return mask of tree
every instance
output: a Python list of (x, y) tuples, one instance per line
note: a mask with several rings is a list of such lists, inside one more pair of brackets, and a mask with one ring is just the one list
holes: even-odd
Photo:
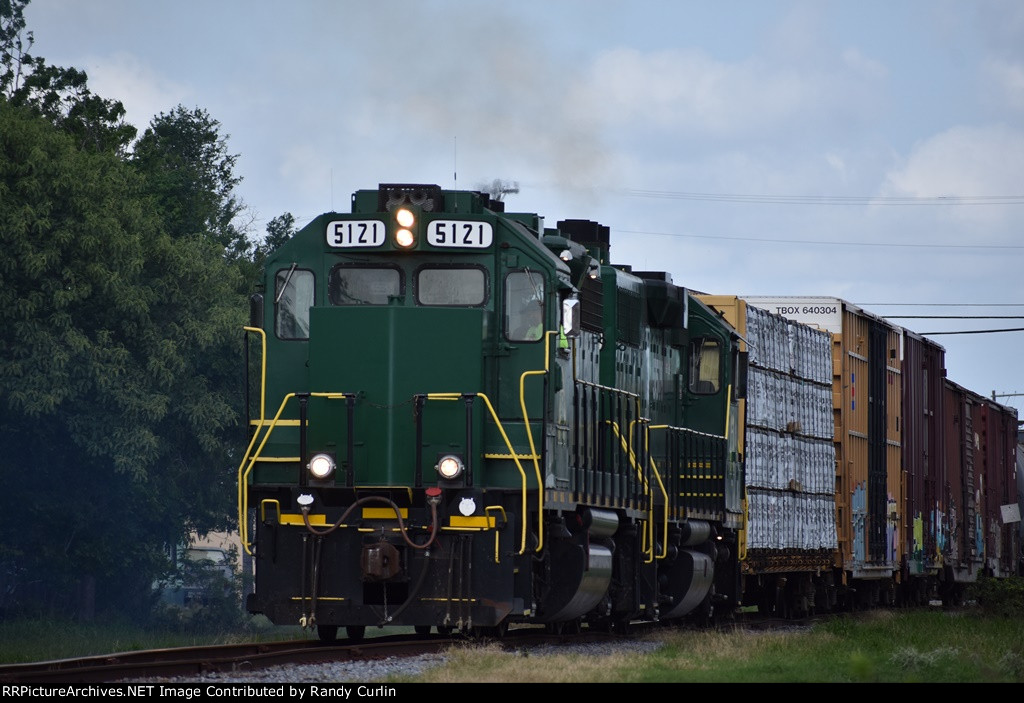
[(236, 219), (243, 208), (233, 192), (239, 182), (218, 123), (201, 110), (178, 109), (156, 117), (130, 158), (126, 150), (137, 131), (123, 122), (123, 106), (91, 94), (84, 71), (52, 67), (30, 54), (33, 38), (22, 17), (27, 0), (0, 0), (0, 333), (0, 535), (0, 573), (17, 573), (35, 605), (90, 615), (94, 608), (145, 606), (150, 583), (166, 564), (164, 544), (182, 542), (190, 532), (228, 528), (234, 515), (234, 449), (244, 439), (237, 406), (242, 387), (239, 330), (245, 319), (249, 241)]
[(266, 234), (263, 241), (252, 246), (248, 255), (244, 257), (240, 257), (234, 262), (241, 274), (239, 293), (245, 295), (250, 294), (261, 284), (264, 265), (267, 257), (281, 245), (295, 234), (296, 230), (294, 216), (287, 212), (270, 220), (266, 226)]
[(107, 100), (95, 95), (87, 88), (87, 73), (76, 69), (51, 66), (41, 57), (32, 56), (29, 52), (34, 42), (34, 33), (25, 31), (23, 12), (29, 0), (0, 0), (0, 95), (13, 105), (25, 107), (72, 135), (81, 148), (96, 151), (113, 151), (123, 154), (136, 135), (136, 128), (124, 122), (125, 112), (123, 105), (118, 101)]
[(81, 149), (74, 139), (28, 109), (0, 101), (0, 270), (0, 482), (0, 531), (4, 536), (0, 560), (12, 561), (39, 585), (34, 594), (52, 606), (77, 601), (86, 614), (92, 603), (74, 596), (95, 592), (98, 606), (126, 606), (146, 590), (162, 563), (161, 545), (182, 539), (191, 531), (226, 527), (233, 512), (233, 462), (230, 449), (238, 440), (238, 330), (244, 320), (244, 300), (237, 294), (239, 272), (223, 257), (223, 248), (203, 236), (171, 236), (147, 193), (149, 182), (115, 154)]
[(158, 210), (167, 225), (169, 234), (174, 238), (196, 235), (217, 243), (224, 248), (228, 259), (236, 260), (247, 255), (252, 245), (245, 231), (237, 225), (237, 218), (245, 208), (233, 192), (242, 179), (233, 173), (238, 156), (227, 153), (227, 137), (220, 134), (220, 124), (203, 109), (189, 110), (179, 105), (170, 112), (157, 115), (135, 145), (133, 162), (146, 176)]
[(270, 220), (266, 228), (267, 235), (262, 246), (262, 250), (265, 256), (271, 253), (295, 235), (296, 231), (295, 218), (289, 211), (281, 215)]

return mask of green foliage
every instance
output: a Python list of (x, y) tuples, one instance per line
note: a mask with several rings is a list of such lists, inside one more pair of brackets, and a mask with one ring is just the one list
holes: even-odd
[(81, 150), (70, 137), (30, 111), (0, 101), (0, 258), (0, 477), (6, 489), (0, 500), (0, 527), (5, 535), (5, 557), (46, 587), (32, 591), (44, 607), (58, 607), (96, 596), (98, 606), (145, 607), (135, 594), (163, 564), (162, 544), (178, 540), (191, 530), (225, 528), (232, 512), (233, 470), (229, 451), (237, 426), (237, 331), (244, 321), (244, 301), (237, 293), (240, 273), (223, 258), (223, 248), (201, 235), (170, 237), (147, 197), (147, 181), (114, 153)]
[(220, 124), (203, 109), (188, 110), (179, 105), (169, 113), (162, 113), (154, 119), (135, 145), (133, 161), (146, 176), (158, 210), (167, 225), (167, 231), (174, 238), (198, 236), (221, 245), (232, 259), (244, 258), (251, 245), (246, 235), (234, 222), (244, 208), (233, 193), (240, 180), (233, 172), (237, 157), (228, 153), (226, 137), (220, 134)]
[(211, 627), (198, 632), (176, 625), (161, 626), (156, 620), (142, 622), (124, 617), (113, 618), (101, 623), (85, 623), (67, 619), (46, 618), (0, 621), (0, 663), (29, 662), (140, 650), (190, 646), (208, 644), (226, 644), (259, 641), (278, 641), (292, 637), (296, 639), (308, 638), (308, 634), (297, 628), (275, 628), (262, 616), (244, 618), (240, 625), (218, 631)]
[(161, 601), (149, 620), (156, 626), (166, 630), (209, 634), (243, 629), (248, 618), (242, 607), (242, 576), (230, 567), (230, 563), (201, 558), (183, 560), (169, 577), (160, 582), (157, 594)]
[(291, 213), (285, 213), (267, 222), (265, 238), (254, 245), (247, 256), (236, 258), (234, 262), (241, 275), (241, 285), (240, 292), (247, 295), (257, 289), (262, 283), (263, 270), (267, 257), (296, 233), (295, 218)]
[(23, 11), (29, 0), (0, 0), (0, 97), (13, 105), (24, 107), (36, 115), (42, 117), (73, 137), (78, 148), (97, 152), (112, 151), (123, 154), (136, 134), (136, 128), (124, 122), (125, 110), (119, 101), (107, 100), (95, 95), (88, 89), (86, 72), (73, 68), (65, 68), (48, 65), (44, 58), (29, 54), (35, 38), (32, 32), (26, 32)]
[(266, 236), (263, 243), (256, 248), (254, 258), (262, 264), (270, 254), (295, 235), (297, 230), (294, 217), (289, 211), (270, 220), (266, 227)]
[(0, 0), (0, 299), (0, 482), (0, 576), (3, 612), (65, 612), (87, 617), (104, 610), (146, 611), (153, 577), (168, 567), (164, 545), (177, 543), (190, 533), (227, 528), (232, 520), (235, 460), (231, 449), (241, 441), (237, 403), (242, 383), (238, 357), (246, 307), (242, 291), (252, 286), (251, 243), (235, 221), (242, 209), (233, 190), (239, 182), (218, 123), (201, 110), (176, 109), (155, 119), (129, 158), (126, 150), (137, 131), (123, 122), (123, 106), (91, 94), (84, 71), (54, 67), (30, 53), (34, 38), (24, 22), (25, 0)]
[(999, 616), (1019, 619), (1024, 617), (1024, 578), (1020, 577), (997, 579), (986, 576), (982, 576), (976, 583), (972, 584), (969, 590), (970, 595), (987, 614), (994, 616)]

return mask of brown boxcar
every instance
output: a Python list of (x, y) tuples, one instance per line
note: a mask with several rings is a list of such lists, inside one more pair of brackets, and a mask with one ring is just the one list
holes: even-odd
[(866, 603), (890, 600), (894, 595), (903, 559), (903, 484), (901, 446), (902, 388), (900, 350), (900, 328), (842, 299), (825, 297), (745, 297), (750, 304), (833, 333), (833, 398), (837, 468), (836, 494), (840, 565), (843, 581), (857, 580), (854, 596)]
[(941, 594), (945, 602), (957, 602), (962, 598), (965, 584), (975, 582), (981, 574), (1000, 576), (1012, 575), (1019, 568), (1020, 538), (1018, 529), (1019, 509), (1015, 494), (1017, 411), (994, 402), (947, 379), (944, 384), (945, 423), (944, 438), (944, 459), (948, 512), (944, 525), (948, 540), (944, 553), (944, 571)]
[(1020, 521), (1018, 523), (1018, 535), (1021, 545), (1019, 553), (1018, 568), (1019, 575), (1024, 575), (1024, 432), (1020, 428), (1020, 422), (1018, 419), (1016, 469), (1017, 493), (1017, 501), (1018, 507), (1017, 516)]
[(945, 350), (940, 344), (904, 329), (902, 361), (903, 400), (902, 453), (905, 483), (904, 498), (904, 571), (902, 582), (906, 599), (917, 604), (928, 602), (935, 579), (939, 577), (943, 564), (943, 546), (947, 540), (942, 528), (944, 518), (949, 512), (942, 439), (944, 410)]
[(1005, 577), (1016, 574), (1019, 551), (1017, 524), (1019, 517), (1015, 491), (1017, 413), (1015, 409), (982, 397), (975, 407), (975, 430), (978, 434), (979, 454), (981, 460), (982, 490), (982, 509), (984, 533), (984, 563), (987, 575)]

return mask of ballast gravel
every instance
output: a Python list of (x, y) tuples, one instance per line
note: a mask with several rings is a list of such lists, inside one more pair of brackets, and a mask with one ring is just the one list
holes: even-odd
[[(224, 683), (327, 683), (370, 682), (396, 675), (415, 676), (431, 668), (443, 665), (449, 659), (443, 652), (409, 657), (392, 657), (369, 661), (349, 661), (299, 665), (289, 665), (258, 669), (211, 673), (195, 677), (166, 677), (123, 681), (123, 683), (163, 683), (168, 684), (203, 683), (219, 684)], [(508, 650), (508, 656), (526, 656), (535, 657), (562, 654), (584, 654), (588, 656), (603, 656), (625, 652), (647, 653), (657, 649), (662, 645), (657, 641), (625, 640), (612, 642), (543, 645), (525, 650)]]

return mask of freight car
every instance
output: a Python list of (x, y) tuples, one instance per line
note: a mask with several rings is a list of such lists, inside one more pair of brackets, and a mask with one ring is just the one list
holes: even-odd
[(320, 215), (267, 260), (263, 292), (252, 299), (250, 365), (254, 370), (250, 443), (239, 468), (239, 519), (244, 547), (255, 556), (255, 588), (246, 606), (276, 623), (315, 627), (321, 639), (363, 637), (366, 626), (403, 625), (423, 630), (501, 633), (511, 623), (538, 623), (557, 631), (623, 627), (635, 619), (708, 618), (718, 606), (730, 612), (741, 604), (735, 558), (743, 515), (743, 473), (738, 410), (746, 367), (735, 330), (663, 272), (642, 272), (610, 264), (609, 229), (589, 220), (565, 220), (548, 229), (537, 214), (504, 212), (503, 203), (480, 193), (443, 190), (435, 185), (387, 184), (353, 194), (351, 213)]
[[(892, 603), (921, 604), (938, 597), (948, 604), (962, 601), (966, 586), (983, 574), (1004, 578), (1018, 572), (1021, 544), (1018, 530), (1019, 508), (1014, 491), (1017, 412), (985, 398), (946, 379), (945, 350), (936, 343), (843, 300), (825, 297), (747, 297), (742, 303), (830, 335), (832, 376), (831, 391), (835, 454), (835, 524), (839, 543), (829, 568), (814, 572), (793, 562), (774, 570), (778, 606), (792, 612)], [(750, 464), (757, 447), (747, 443), (747, 493), (751, 492)], [(712, 298), (704, 298), (727, 312), (728, 306)]]
[(725, 318), (741, 335), (741, 349), (748, 354), (749, 364), (746, 399), (740, 399), (740, 435), (744, 449), (746, 515), (740, 541), (739, 566), (744, 605), (757, 605), (760, 612), (796, 617), (838, 606), (842, 580), (836, 573), (839, 538), (837, 526), (837, 481), (836, 447), (834, 443), (833, 400), (832, 336), (827, 332), (791, 320), (734, 296), (701, 294), (698, 298)]
[(246, 365), (252, 371), (248, 444), (238, 471), (238, 516), (243, 546), (255, 559), (255, 585), (246, 607), (276, 623), (315, 628), (323, 640), (363, 637), (367, 626), (403, 625), (424, 631), (502, 634), (511, 623), (536, 623), (558, 632), (624, 628), (634, 620), (705, 620), (747, 605), (786, 615), (894, 601), (921, 602), (938, 593), (953, 601), (979, 573), (1010, 574), (1020, 552), (1019, 533), (996, 518), (1013, 489), (1016, 413), (947, 382), (942, 348), (840, 299), (779, 300), (700, 295), (674, 283), (670, 274), (611, 264), (609, 228), (588, 220), (563, 220), (551, 229), (538, 214), (510, 212), (485, 194), (417, 184), (386, 184), (353, 194), (351, 212), (318, 216), (268, 258), (262, 290), (252, 298)]
[(944, 567), (944, 600), (958, 602), (962, 601), (964, 585), (976, 581), (979, 574), (1006, 577), (1017, 573), (1021, 551), (1017, 522), (1020, 518), (1016, 497), (1015, 460), (1017, 429), (1017, 417), (1003, 406), (946, 379), (943, 385), (945, 474), (943, 483), (947, 488), (941, 504), (944, 508), (939, 525), (940, 535), (947, 546)]

